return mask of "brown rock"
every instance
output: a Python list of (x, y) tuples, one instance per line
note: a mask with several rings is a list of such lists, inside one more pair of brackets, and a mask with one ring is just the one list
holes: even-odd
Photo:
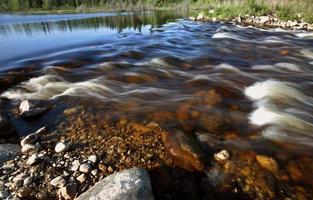
[(202, 157), (202, 153), (201, 148), (198, 143), (196, 139), (191, 135), (186, 134), (183, 132), (179, 130), (175, 130), (170, 132), (166, 131), (162, 132), (162, 139), (170, 155), (173, 159), (175, 164), (180, 167), (190, 171), (203, 171), (205, 166), (201, 158)]
[(59, 197), (59, 199), (63, 199), (62, 198), (66, 200), (74, 199), (76, 195), (77, 191), (77, 185), (75, 183), (71, 183), (66, 186), (59, 189), (58, 193)]
[(265, 156), (261, 155), (257, 155), (256, 158), (256, 159), (261, 166), (265, 169), (273, 173), (276, 173), (277, 172), (279, 167), (276, 161), (272, 158)]

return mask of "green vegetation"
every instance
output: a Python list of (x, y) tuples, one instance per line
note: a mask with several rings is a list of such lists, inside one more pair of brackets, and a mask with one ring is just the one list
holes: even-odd
[(8, 11), (6, 12), (15, 11), (55, 11), (60, 10), (67, 11), (84, 12), (110, 10), (150, 10), (156, 8), (162, 8), (171, 7), (177, 5), (183, 5), (190, 0), (0, 0), (0, 11)]
[[(303, 19), (308, 22), (313, 23), (313, 0), (0, 0), (0, 11), (5, 12), (19, 11), (28, 12), (32, 11), (57, 12), (96, 12), (112, 10), (114, 11), (129, 10), (144, 10), (176, 8), (193, 9), (197, 9), (206, 10), (209, 17), (214, 17), (224, 19), (228, 19), (237, 17), (241, 14), (243, 16), (247, 14), (256, 16), (275, 13), (280, 19), (287, 20), (298, 20)], [(213, 9), (214, 9), (214, 12), (208, 12)]]
[[(270, 14), (275, 14), (279, 18), (283, 20), (300, 20), (302, 19), (307, 22), (313, 23), (313, 0), (222, 0), (203, 0), (202, 2), (206, 4), (207, 9), (205, 9), (206, 15), (209, 17), (215, 17), (219, 19), (229, 19), (237, 17), (240, 15), (242, 16), (246, 15), (255, 16), (260, 16)], [(214, 12), (212, 11), (209, 10), (214, 10)]]

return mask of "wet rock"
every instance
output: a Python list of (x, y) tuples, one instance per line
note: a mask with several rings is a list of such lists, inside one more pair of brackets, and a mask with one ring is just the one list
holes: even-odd
[(79, 197), (78, 196), (78, 200), (89, 200), (93, 199), (104, 200), (123, 199), (136, 200), (153, 200), (154, 198), (152, 192), (150, 180), (148, 173), (144, 169), (136, 168), (125, 170), (111, 175), (106, 177), (106, 178), (99, 182)]
[(81, 165), (80, 164), (79, 171), (85, 173), (89, 173), (92, 169), (91, 165), (87, 163), (85, 163)]
[(15, 130), (14, 126), (12, 124), (9, 116), (3, 112), (0, 112), (0, 138), (2, 137), (6, 137), (11, 135), (14, 134)]
[(68, 150), (69, 150), (70, 146), (68, 143), (63, 142), (59, 142), (55, 147), (55, 152), (59, 153), (64, 152)]
[(179, 130), (175, 130), (170, 132), (166, 131), (162, 132), (162, 140), (169, 153), (173, 158), (175, 164), (187, 170), (194, 171), (203, 171), (205, 166), (202, 160), (202, 153), (201, 148), (196, 139), (192, 135), (186, 134), (183, 132)]
[(40, 138), (39, 134), (35, 133), (31, 133), (33, 134), (30, 134), (24, 138), (22, 139), (20, 143), (22, 147), (26, 145), (27, 144), (36, 144), (36, 143)]
[(60, 187), (58, 188), (65, 186), (66, 184), (66, 180), (61, 176), (59, 176), (55, 178), (50, 181), (50, 184), (55, 187)]
[(257, 161), (261, 166), (262, 167), (267, 170), (275, 174), (278, 171), (279, 167), (276, 161), (272, 158), (262, 155), (257, 155), (256, 158)]
[(216, 161), (220, 162), (224, 162), (228, 160), (230, 156), (227, 150), (223, 150), (219, 152), (214, 154), (214, 157)]
[(62, 198), (66, 200), (74, 199), (77, 193), (77, 184), (75, 183), (71, 183), (67, 185), (66, 186), (59, 189), (58, 193), (59, 199), (63, 199)]
[(50, 105), (47, 104), (42, 102), (34, 102), (36, 101), (31, 102), (27, 100), (23, 100), (25, 101), (22, 101), (19, 107), (20, 115), (23, 119), (27, 120), (31, 120), (36, 118), (38, 117), (47, 111), (51, 108)]
[(6, 161), (14, 159), (15, 157), (21, 154), (21, 149), (19, 145), (13, 144), (0, 144), (0, 164), (1, 164)]

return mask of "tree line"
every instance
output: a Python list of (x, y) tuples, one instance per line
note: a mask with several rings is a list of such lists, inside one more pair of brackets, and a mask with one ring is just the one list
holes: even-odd
[(38, 10), (61, 9), (73, 9), (77, 8), (81, 6), (86, 7), (104, 7), (108, 5), (120, 4), (129, 5), (133, 5), (143, 3), (152, 5), (156, 6), (160, 6), (164, 5), (168, 3), (179, 3), (187, 0), (0, 0), (0, 11), (13, 11), (34, 10)]

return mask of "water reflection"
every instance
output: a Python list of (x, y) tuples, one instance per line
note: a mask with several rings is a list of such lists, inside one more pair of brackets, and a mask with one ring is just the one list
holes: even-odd
[(107, 28), (112, 30), (116, 30), (118, 33), (122, 33), (126, 28), (138, 31), (141, 33), (144, 26), (151, 25), (151, 28), (159, 27), (167, 22), (172, 21), (178, 18), (186, 17), (186, 14), (179, 14), (171, 12), (154, 12), (152, 13), (146, 13), (123, 15), (125, 14), (119, 14), (116, 16), (107, 16), (77, 19), (54, 21), (45, 21), (33, 23), (20, 23), (0, 24), (0, 37), (25, 36), (30, 37), (34, 36), (38, 34), (51, 35), (58, 32), (72, 32), (82, 30), (87, 30), (96, 31), (102, 28)]

